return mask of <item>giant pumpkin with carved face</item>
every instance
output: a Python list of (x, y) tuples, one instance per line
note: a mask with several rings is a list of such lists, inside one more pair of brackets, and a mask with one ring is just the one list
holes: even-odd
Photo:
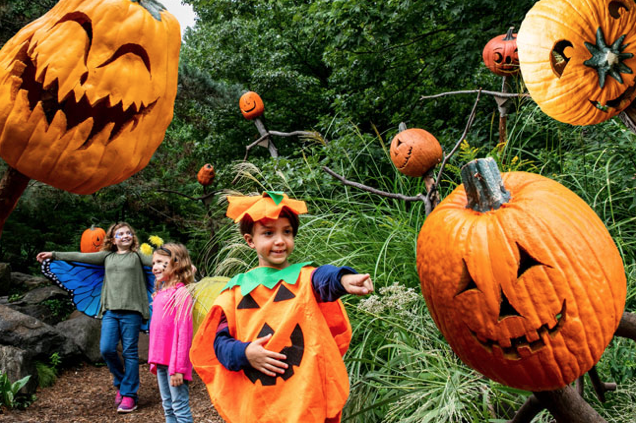
[[(567, 385), (589, 370), (599, 359), (612, 338), (623, 313), (626, 294), (626, 279), (620, 254), (602, 222), (588, 205), (574, 193), (560, 184), (542, 176), (523, 172), (511, 172), (503, 175), (503, 186), (494, 181), (499, 175), (498, 168), (469, 165), (462, 172), (463, 183), (443, 200), (427, 218), (418, 237), (417, 264), (423, 294), (434, 321), (454, 351), (465, 363), (493, 380), (512, 387), (533, 391), (551, 390)], [(498, 203), (486, 201), (499, 195)]]
[(588, 125), (603, 122), (618, 114), (628, 106), (636, 96), (635, 80), (636, 60), (636, 3), (632, 0), (574, 0), (565, 2), (560, 0), (541, 0), (534, 5), (523, 21), (518, 34), (517, 43), (520, 67), (524, 82), (532, 98), (546, 114), (557, 120), (576, 125)]
[[(194, 368), (206, 384), (214, 406), (227, 422), (324, 423), (328, 418), (337, 421), (348, 396), (349, 388), (347, 372), (341, 357), (347, 350), (351, 336), (351, 328), (342, 301), (317, 303), (310, 278), (314, 268), (301, 263), (280, 270), (260, 267), (232, 279), (218, 298), (194, 337), (190, 355)], [(266, 375), (252, 368), (231, 372), (221, 364), (215, 355), (214, 342), (222, 313), (226, 318), (231, 337), (248, 343), (267, 335), (273, 335), (263, 347), (286, 355), (288, 367), (285, 372), (274, 377)], [(243, 399), (237, 407), (237, 392)]]
[(162, 140), (173, 115), (173, 106), (177, 88), (177, 74), (180, 45), (180, 29), (177, 20), (154, 0), (62, 0), (45, 15), (25, 27), (4, 45), (0, 53), (0, 155), (12, 167), (27, 176), (68, 191), (81, 194), (91, 193), (103, 187), (121, 182), (144, 167)]

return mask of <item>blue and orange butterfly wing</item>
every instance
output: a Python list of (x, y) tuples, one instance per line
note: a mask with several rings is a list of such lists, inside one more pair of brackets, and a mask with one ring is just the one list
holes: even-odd
[(78, 310), (91, 317), (96, 317), (101, 309), (101, 291), (103, 283), (105, 270), (103, 266), (76, 262), (56, 261), (45, 260), (42, 264), (42, 271), (45, 276), (50, 279), (59, 286), (70, 293), (72, 301)]

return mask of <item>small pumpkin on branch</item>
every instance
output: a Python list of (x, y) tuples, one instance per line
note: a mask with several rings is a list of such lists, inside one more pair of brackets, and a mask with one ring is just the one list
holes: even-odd
[(103, 243), (106, 234), (104, 229), (91, 224), (91, 227), (83, 231), (80, 241), (80, 251), (84, 253), (99, 252)]
[(517, 35), (514, 31), (514, 27), (510, 27), (506, 34), (496, 36), (489, 41), (483, 49), (482, 56), (484, 63), (488, 69), (497, 75), (501, 76), (516, 75), (520, 72), (519, 67), (519, 62), (516, 39)]

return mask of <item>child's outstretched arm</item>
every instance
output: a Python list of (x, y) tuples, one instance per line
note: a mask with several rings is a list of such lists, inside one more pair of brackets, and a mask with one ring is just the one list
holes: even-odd
[(374, 290), (372, 281), (369, 274), (346, 274), (341, 277), (341, 282), (343, 287), (347, 293), (360, 296), (370, 294)]
[(276, 377), (276, 373), (283, 374), (288, 365), (282, 361), (286, 359), (285, 355), (268, 350), (262, 346), (271, 338), (271, 334), (264, 337), (259, 338), (249, 344), (245, 350), (246, 356), (251, 366), (257, 370), (269, 376)]

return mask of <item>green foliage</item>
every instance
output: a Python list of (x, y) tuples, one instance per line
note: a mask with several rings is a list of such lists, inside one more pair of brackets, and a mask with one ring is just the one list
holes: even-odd
[(18, 393), (28, 382), (31, 376), (29, 375), (25, 377), (14, 382), (11, 382), (8, 377), (7, 374), (0, 372), (0, 399), (1, 401), (0, 406), (5, 406), (9, 408), (17, 408), (22, 402), (18, 398)]
[(72, 302), (68, 297), (64, 299), (52, 299), (44, 300), (41, 304), (45, 306), (49, 309), (52, 316), (59, 321), (66, 320), (75, 309), (75, 307)]
[(48, 387), (54, 385), (57, 380), (57, 376), (59, 371), (59, 367), (62, 361), (59, 353), (55, 352), (49, 358), (49, 362), (45, 363), (40, 361), (35, 362), (36, 369), (38, 376), (39, 387), (41, 388)]

